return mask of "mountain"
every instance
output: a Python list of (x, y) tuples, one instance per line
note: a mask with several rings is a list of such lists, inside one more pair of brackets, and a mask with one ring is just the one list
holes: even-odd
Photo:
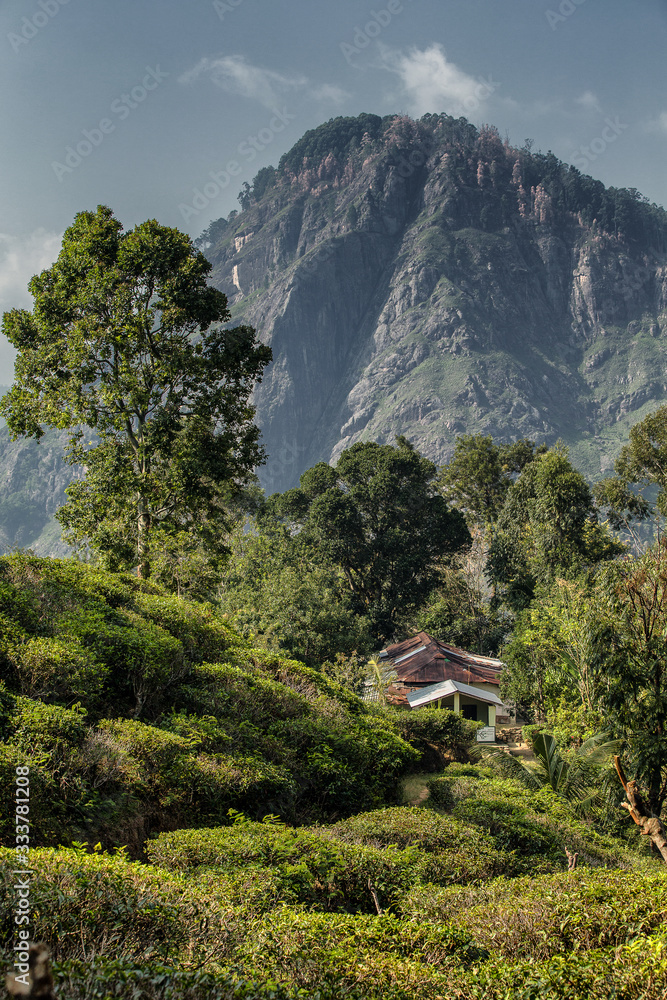
[(665, 356), (667, 341), (667, 214), (633, 190), (608, 188), (553, 156), (512, 147), (492, 126), (477, 129), (465, 120), (430, 114), (416, 122), (402, 116), (337, 118), (309, 132), (274, 167), (264, 168), (239, 196), (244, 210), (213, 223), (198, 241), (213, 264), (213, 283), (227, 294), (235, 323), (250, 323), (273, 349), (274, 359), (254, 397), (269, 459), (261, 475), (268, 492), (292, 487), (303, 470), (321, 459), (330, 460), (357, 440), (391, 441), (400, 432), (437, 463), (448, 459), (458, 434), (483, 431), (504, 442), (527, 437), (550, 443), (561, 437), (570, 445), (573, 461), (592, 479), (609, 468), (631, 425), (667, 399)]
[[(242, 210), (212, 223), (198, 242), (213, 264), (213, 283), (228, 295), (234, 323), (252, 324), (275, 357), (254, 397), (268, 458), (260, 476), (268, 493), (294, 486), (303, 470), (359, 440), (392, 441), (399, 432), (439, 464), (449, 458), (458, 434), (483, 431), (504, 442), (526, 437), (551, 443), (560, 437), (570, 445), (572, 461), (592, 480), (609, 469), (632, 424), (667, 400), (667, 213), (634, 190), (608, 188), (548, 153), (514, 148), (491, 127), (476, 128), (465, 120), (430, 114), (416, 122), (406, 117), (365, 115), (334, 119), (307, 133), (272, 167), (263, 168), (240, 195)], [(6, 429), (0, 429), (0, 548), (22, 545), (53, 556), (64, 552), (52, 514), (62, 503), (72, 471), (62, 460), (64, 436), (52, 431), (39, 443), (9, 442)]]
[[(63, 460), (68, 432), (48, 430), (39, 443), (31, 439), (12, 441), (2, 420), (0, 426), (0, 552), (6, 552), (15, 547), (32, 548), (37, 554), (56, 556), (68, 554), (70, 548), (60, 539), (60, 526), (53, 517), (56, 510), (66, 502), (65, 490), (73, 478), (74, 470)], [(0, 387), (0, 397), (7, 391), (7, 387)]]

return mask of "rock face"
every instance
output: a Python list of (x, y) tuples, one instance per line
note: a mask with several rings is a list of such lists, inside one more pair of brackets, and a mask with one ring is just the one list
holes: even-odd
[(67, 554), (70, 549), (60, 540), (60, 527), (53, 517), (56, 510), (66, 502), (65, 490), (73, 478), (73, 469), (63, 459), (67, 438), (66, 432), (48, 431), (39, 443), (32, 440), (10, 441), (7, 429), (3, 426), (0, 430), (0, 552), (6, 552), (16, 547), (31, 548), (39, 555), (60, 556)]
[[(609, 469), (632, 424), (667, 400), (667, 214), (634, 192), (609, 189), (553, 157), (511, 147), (491, 128), (476, 129), (463, 119), (427, 115), (417, 123), (406, 118), (362, 115), (354, 119), (335, 119), (308, 133), (272, 168), (262, 169), (243, 199), (244, 211), (212, 224), (199, 242), (213, 264), (213, 282), (228, 295), (234, 324), (250, 323), (273, 349), (274, 360), (254, 396), (268, 458), (260, 476), (268, 493), (293, 487), (302, 471), (321, 460), (335, 460), (342, 449), (361, 439), (390, 443), (399, 432), (438, 464), (449, 458), (458, 434), (484, 432), (503, 442), (525, 437), (550, 444), (560, 437), (569, 445), (574, 463), (591, 479)], [(51, 433), (40, 442), (9, 443), (6, 430), (0, 430), (0, 546), (27, 545), (46, 555), (63, 551), (52, 515), (61, 504), (73, 470), (62, 462), (64, 437)]]
[(430, 115), (420, 121), (364, 115), (357, 119), (337, 119), (306, 135), (281, 161), (266, 186), (266, 171), (259, 174), (244, 211), (212, 225), (202, 247), (214, 266), (214, 283), (228, 295), (235, 323), (248, 322), (273, 349), (274, 359), (254, 397), (269, 459), (261, 474), (267, 492), (292, 487), (303, 470), (321, 459), (334, 460), (342, 449), (359, 440), (391, 441), (400, 432), (437, 463), (447, 460), (460, 433), (484, 432), (503, 442), (525, 437), (552, 443), (560, 437), (570, 445), (573, 460), (592, 478), (610, 466), (631, 425), (667, 398), (667, 215), (634, 192), (609, 190), (553, 157), (510, 148), (491, 127), (478, 131), (463, 120)]

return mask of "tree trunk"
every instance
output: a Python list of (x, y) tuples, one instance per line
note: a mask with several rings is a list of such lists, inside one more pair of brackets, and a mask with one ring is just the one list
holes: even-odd
[(659, 817), (648, 814), (648, 809), (642, 798), (635, 781), (627, 781), (623, 772), (619, 757), (615, 755), (614, 761), (617, 772), (626, 793), (627, 802), (621, 803), (622, 807), (627, 809), (634, 822), (639, 826), (642, 834), (648, 836), (667, 864), (667, 838), (665, 829)]
[(139, 504), (138, 527), (138, 567), (137, 574), (140, 579), (148, 579), (150, 575), (149, 546), (150, 515), (146, 508), (145, 501), (140, 499)]

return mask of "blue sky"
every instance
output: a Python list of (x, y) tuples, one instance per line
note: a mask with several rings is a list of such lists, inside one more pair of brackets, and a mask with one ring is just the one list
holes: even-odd
[[(279, 157), (307, 130), (336, 115), (444, 112), (494, 124), (518, 146), (527, 138), (610, 185), (636, 187), (652, 200), (667, 206), (667, 79), (663, 70), (667, 42), (667, 0), (389, 0), (66, 0), (2, 0), (0, 7), (0, 88), (4, 99), (0, 103), (0, 310), (31, 304), (26, 281), (56, 258), (63, 232), (78, 211), (107, 203), (127, 227), (152, 217), (198, 235), (210, 221), (238, 207), (236, 197), (242, 182)], [(0, 337), (0, 385), (12, 382), (13, 350)]]

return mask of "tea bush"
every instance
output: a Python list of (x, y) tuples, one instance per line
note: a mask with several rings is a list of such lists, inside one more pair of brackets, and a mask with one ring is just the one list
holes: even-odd
[(431, 805), (445, 809), (465, 823), (482, 829), (491, 835), (497, 848), (512, 857), (509, 870), (515, 874), (535, 870), (556, 870), (566, 866), (565, 848), (578, 853), (580, 865), (626, 866), (636, 860), (637, 849), (648, 855), (648, 848), (642, 843), (629, 848), (617, 839), (597, 832), (592, 824), (576, 817), (571, 806), (547, 787), (536, 791), (527, 789), (515, 780), (497, 778), (490, 769), (452, 763), (445, 776), (432, 779), (429, 785)]
[(401, 920), (393, 915), (359, 916), (304, 913), (283, 908), (270, 915), (251, 922), (246, 940), (236, 950), (235, 959), (246, 976), (268, 975), (282, 984), (303, 989), (310, 996), (340, 997), (403, 998), (418, 996), (439, 996), (449, 978), (441, 973), (453, 968), (467, 967), (487, 956), (465, 931), (446, 925), (437, 926)]
[(375, 913), (375, 903), (369, 882), (384, 908), (392, 907), (401, 896), (420, 879), (428, 863), (418, 852), (393, 846), (382, 850), (343, 844), (320, 834), (319, 829), (308, 830), (254, 823), (243, 823), (230, 827), (207, 830), (192, 830), (163, 833), (147, 845), (147, 853), (153, 864), (175, 871), (210, 869), (226, 873), (246, 868), (264, 869), (275, 876), (281, 901), (292, 904), (301, 903), (321, 910)]

